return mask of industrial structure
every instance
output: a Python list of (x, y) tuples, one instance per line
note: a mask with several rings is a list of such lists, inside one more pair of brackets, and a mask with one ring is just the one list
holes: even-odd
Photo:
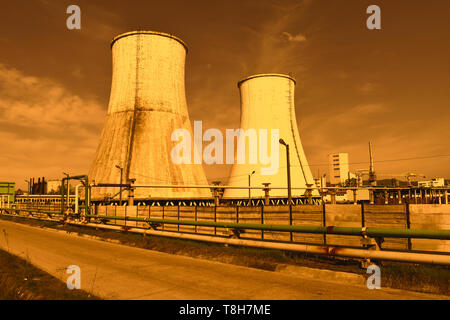
[[(114, 38), (111, 45), (112, 49), (113, 69), (111, 90), (106, 122), (103, 129), (100, 142), (89, 172), (89, 180), (99, 184), (124, 184), (133, 182), (137, 185), (207, 185), (207, 181), (201, 164), (176, 164), (170, 159), (171, 150), (177, 142), (171, 140), (171, 133), (177, 129), (186, 129), (192, 134), (192, 129), (188, 113), (185, 92), (185, 60), (187, 52), (186, 44), (180, 39), (169, 34), (150, 31), (135, 31), (122, 34)], [(193, 198), (212, 197), (209, 189), (181, 188), (138, 188), (134, 194), (135, 199), (152, 198)], [(122, 192), (128, 192), (116, 185), (102, 188), (93, 188), (91, 199), (101, 199), (107, 197), (118, 199)], [(191, 148), (195, 151), (195, 145)]]
[(0, 202), (3, 203), (8, 202), (6, 203), (13, 202), (15, 201), (16, 194), (15, 196), (15, 182), (0, 182)]
[(349, 178), (349, 160), (348, 153), (333, 153), (328, 156), (329, 158), (329, 167), (330, 185), (344, 185), (345, 181)]
[[(240, 128), (245, 131), (251, 129), (255, 130), (259, 142), (267, 138), (267, 150), (271, 150), (270, 134), (273, 129), (279, 129), (279, 137), (286, 145), (279, 145), (278, 171), (274, 174), (268, 175), (261, 174), (261, 169), (267, 168), (268, 164), (262, 163), (260, 157), (254, 165), (250, 163), (250, 148), (246, 148), (246, 159), (245, 163), (234, 162), (228, 185), (234, 187), (256, 186), (260, 187), (267, 182), (272, 186), (287, 186), (287, 156), (284, 147), (289, 146), (291, 172), (290, 177), (293, 197), (304, 196), (308, 187), (314, 186), (314, 180), (303, 149), (298, 129), (295, 111), (294, 98), (295, 80), (288, 75), (276, 74), (260, 74), (251, 76), (240, 81), (238, 85), (240, 92), (241, 114)], [(264, 190), (253, 190), (251, 196), (246, 189), (225, 189), (224, 198), (264, 197)], [(286, 190), (271, 190), (271, 196), (280, 197), (286, 197)], [(242, 133), (238, 138), (238, 142), (244, 143), (246, 136)], [(262, 137), (259, 129), (267, 129), (267, 137)]]
[[(147, 31), (134, 31), (117, 36), (112, 42), (113, 70), (110, 100), (106, 120), (97, 151), (88, 175), (67, 175), (57, 184), (43, 178), (26, 180), (29, 190), (27, 195), (15, 195), (13, 182), (0, 183), (0, 215), (45, 220), (107, 230), (116, 230), (208, 242), (301, 252), (358, 259), (366, 268), (372, 259), (450, 265), (450, 186), (446, 187), (444, 179), (436, 179), (413, 186), (409, 178), (420, 175), (412, 173), (403, 174), (408, 180), (408, 187), (377, 186), (371, 142), (369, 144), (369, 169), (357, 170), (354, 176), (349, 172), (348, 154), (330, 154), (330, 177), (336, 186), (327, 186), (325, 174), (315, 182), (303, 149), (297, 125), (294, 102), (295, 80), (286, 74), (263, 74), (251, 76), (239, 82), (241, 109), (241, 119), (237, 150), (228, 185), (208, 184), (201, 164), (176, 163), (171, 156), (175, 144), (172, 134), (178, 129), (184, 129), (193, 137), (185, 96), (185, 61), (187, 49), (183, 41), (169, 34)], [(369, 185), (363, 186), (362, 174), (369, 175)], [(240, 145), (245, 161), (237, 161)], [(191, 138), (191, 152), (198, 152)], [(57, 195), (44, 194), (50, 190), (61, 193)], [(258, 149), (250, 148), (249, 141), (258, 145)], [(70, 189), (70, 181), (76, 183), (73, 193)], [(261, 159), (263, 154), (277, 163)], [(275, 170), (263, 175), (274, 164)], [(273, 140), (274, 131), (278, 133)]]

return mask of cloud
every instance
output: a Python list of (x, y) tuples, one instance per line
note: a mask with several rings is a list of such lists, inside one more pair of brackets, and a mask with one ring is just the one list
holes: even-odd
[(284, 32), (281, 34), (286, 36), (288, 41), (291, 42), (305, 42), (307, 41), (306, 37), (302, 34), (300, 33), (294, 36), (288, 32)]
[(2, 141), (2, 155), (0, 159), (4, 160), (0, 170), (0, 177), (21, 181), (16, 177), (41, 176), (59, 177), (62, 169), (70, 169), (78, 172), (86, 172), (95, 151), (100, 132), (106, 115), (105, 109), (95, 101), (83, 98), (75, 94), (56, 81), (46, 78), (40, 78), (28, 75), (14, 68), (0, 64), (0, 141)]
[(317, 124), (324, 127), (334, 128), (334, 130), (341, 129), (348, 127), (354, 128), (357, 127), (366, 127), (379, 125), (373, 122), (373, 117), (385, 112), (387, 109), (385, 105), (377, 103), (369, 103), (367, 104), (360, 104), (347, 108), (342, 108), (335, 112), (326, 112), (328, 113), (319, 112), (305, 116), (301, 124), (313, 127)]
[[(290, 6), (282, 7), (274, 5), (271, 6), (271, 16), (266, 18), (261, 24), (252, 28), (248, 27), (244, 29), (250, 33), (254, 41), (250, 43), (247, 51), (251, 54), (251, 60), (246, 59), (245, 68), (248, 73), (289, 73), (294, 72), (300, 74), (304, 69), (304, 65), (298, 61), (303, 61), (302, 56), (303, 52), (299, 51), (299, 47), (291, 45), (291, 41), (297, 43), (306, 41), (306, 37), (301, 32), (294, 35), (285, 30), (298, 29), (297, 23), (300, 18), (305, 15), (310, 5), (310, 1), (304, 0)], [(247, 62), (252, 60), (252, 64)]]
[(358, 90), (364, 93), (370, 93), (374, 91), (378, 86), (377, 84), (370, 82), (366, 82), (368, 83), (365, 83), (358, 88)]
[(385, 106), (382, 104), (373, 103), (371, 104), (367, 104), (357, 105), (351, 109), (344, 113), (344, 115), (351, 116), (349, 115), (356, 116), (364, 116), (375, 113), (382, 112), (385, 110)]
[[(393, 104), (389, 103), (368, 103), (355, 105), (351, 107), (338, 109), (334, 112), (322, 112), (305, 115), (301, 120), (300, 126), (303, 145), (313, 173), (316, 176), (319, 169), (321, 173), (328, 172), (327, 155), (332, 152), (348, 152), (351, 165), (349, 170), (368, 169), (368, 142), (372, 141), (374, 150), (376, 171), (391, 173), (400, 173), (408, 171), (419, 173), (423, 173), (428, 176), (441, 176), (449, 157), (439, 157), (427, 159), (419, 158), (424, 156), (448, 154), (448, 148), (445, 143), (429, 144), (438, 135), (442, 141), (448, 141), (450, 134), (442, 129), (449, 126), (444, 119), (431, 125), (416, 124), (417, 129), (413, 134), (410, 129), (413, 124), (409, 121), (398, 119), (392, 116)], [(378, 162), (382, 160), (412, 158), (418, 157), (418, 159), (398, 161)], [(411, 147), (412, 138), (417, 147)]]

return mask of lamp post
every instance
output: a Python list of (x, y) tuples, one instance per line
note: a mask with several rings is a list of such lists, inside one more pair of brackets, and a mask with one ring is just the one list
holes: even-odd
[(248, 175), (248, 182), (249, 190), (248, 188), (249, 200), (249, 206), (251, 203), (251, 188), (250, 190), (251, 184), (251, 177), (254, 173), (255, 175), (255, 171), (252, 171), (251, 174)]
[(279, 143), (285, 146), (286, 148), (286, 153), (287, 169), (287, 173), (288, 191), (288, 202), (290, 206), (292, 202), (291, 187), (291, 182), (290, 165), (289, 146), (282, 138), (281, 140), (280, 138)]
[(120, 171), (120, 189), (119, 198), (120, 196), (119, 201), (119, 205), (122, 206), (122, 180), (123, 172), (123, 168), (118, 165), (116, 165), (116, 169), (117, 167)]
[[(285, 146), (286, 148), (286, 153), (287, 169), (287, 173), (288, 193), (288, 199), (289, 211), (289, 215), (290, 225), (292, 225), (292, 203), (291, 184), (290, 165), (289, 146), (283, 139), (279, 139), (279, 143)], [(290, 240), (292, 241), (293, 239), (293, 235), (291, 231), (290, 236)]]
[[(69, 187), (69, 179), (67, 179), (67, 205), (69, 208), (69, 196), (70, 192)], [(64, 172), (63, 171), (64, 176), (65, 174), (67, 178), (69, 178), (69, 174)]]

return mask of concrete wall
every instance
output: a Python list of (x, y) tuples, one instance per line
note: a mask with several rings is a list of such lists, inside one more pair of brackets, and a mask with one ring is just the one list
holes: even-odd
[[(361, 205), (345, 204), (331, 204), (325, 206), (325, 213), (326, 226), (353, 227), (362, 227)], [(326, 240), (327, 244), (332, 245), (361, 246), (360, 237), (349, 236), (335, 235), (327, 235)]]
[[(450, 230), (450, 204), (445, 205), (429, 204), (415, 204), (410, 206), (410, 229), (437, 229)], [(426, 250), (450, 252), (450, 240), (438, 240), (416, 239), (412, 239), (412, 248), (416, 250)]]
[[(404, 229), (408, 227), (407, 226), (406, 205), (364, 205), (364, 219), (365, 227), (392, 228)], [(406, 250), (408, 247), (408, 239), (389, 238), (385, 238), (382, 247), (388, 249), (397, 249)]]

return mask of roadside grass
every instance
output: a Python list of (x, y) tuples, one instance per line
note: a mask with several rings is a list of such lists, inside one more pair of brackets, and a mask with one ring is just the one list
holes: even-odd
[[(333, 257), (270, 249), (235, 246), (181, 239), (150, 235), (145, 235), (122, 231), (109, 230), (63, 224), (55, 221), (36, 220), (22, 217), (0, 216), (3, 219), (23, 223), (34, 226), (51, 228), (81, 235), (87, 235), (97, 237), (104, 240), (112, 240), (122, 244), (156, 251), (205, 259), (237, 265), (273, 271), (281, 264), (293, 265), (324, 269), (335, 271), (354, 273), (369, 276), (360, 266), (360, 260)], [(386, 287), (423, 292), (449, 295), (450, 267), (445, 266), (379, 261), (372, 261), (381, 267), (382, 281), (382, 287)]]
[(390, 287), (400, 289), (413, 290), (423, 292), (438, 293), (448, 295), (450, 294), (450, 268), (443, 266), (422, 265), (409, 263), (391, 263), (379, 262), (382, 274), (382, 286)]
[(35, 267), (25, 259), (20, 258), (0, 249), (0, 300), (77, 300), (98, 299), (98, 298), (84, 291), (78, 290), (69, 290), (65, 283), (45, 272)]

